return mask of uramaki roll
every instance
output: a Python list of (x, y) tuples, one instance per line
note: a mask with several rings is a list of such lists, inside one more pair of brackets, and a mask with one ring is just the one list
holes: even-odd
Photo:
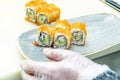
[(48, 5), (46, 1), (45, 3), (45, 0), (32, 0), (28, 2), (28, 4), (27, 2), (25, 6), (26, 8), (26, 18), (25, 19), (32, 22), (36, 22), (36, 17), (37, 13), (43, 6)]
[(54, 29), (46, 24), (47, 25), (41, 25), (38, 30), (37, 33), (37, 37), (36, 42), (37, 42), (39, 46), (48, 47), (50, 47), (53, 43), (54, 34), (53, 33)]
[(43, 8), (38, 11), (37, 16), (37, 22), (39, 25), (43, 24), (47, 24), (48, 22), (48, 24), (55, 21), (60, 18), (60, 9), (53, 4), (50, 4), (43, 7)]
[(70, 31), (62, 28), (59, 28), (55, 31), (54, 36), (54, 48), (70, 49), (69, 48), (71, 47), (72, 37), (70, 32), (68, 32)]
[(70, 30), (71, 25), (69, 23), (67, 20), (57, 20), (54, 25), (54, 26), (56, 29), (61, 28), (65, 29)]
[(72, 35), (72, 44), (79, 45), (84, 45), (85, 43), (87, 33), (86, 30), (86, 24), (81, 22), (76, 22), (72, 24), (71, 31), (70, 31)]

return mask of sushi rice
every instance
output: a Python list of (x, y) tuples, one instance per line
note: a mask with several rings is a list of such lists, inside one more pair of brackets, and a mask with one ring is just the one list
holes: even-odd
[(72, 24), (71, 30), (72, 40), (72, 44), (77, 45), (84, 45), (85, 44), (86, 36), (87, 32), (86, 34), (86, 27), (85, 23), (80, 22), (76, 22)]

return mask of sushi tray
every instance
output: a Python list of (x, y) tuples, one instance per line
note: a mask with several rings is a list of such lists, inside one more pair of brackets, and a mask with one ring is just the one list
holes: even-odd
[[(86, 41), (84, 46), (71, 45), (71, 46), (69, 50), (77, 52), (82, 55), (83, 55), (92, 59), (100, 57), (120, 50), (120, 19), (115, 16), (111, 14), (105, 13), (102, 13), (98, 14), (94, 14), (80, 17), (69, 19), (68, 20), (69, 23), (78, 22), (82, 22), (86, 23), (86, 28), (87, 32)], [(18, 47), (21, 53), (25, 58), (38, 61), (48, 61), (48, 59), (44, 57), (43, 53), (43, 49), (46, 47), (35, 46), (32, 44), (36, 39), (36, 34), (38, 27), (36, 27), (33, 29), (28, 31), (21, 34), (18, 39)]]

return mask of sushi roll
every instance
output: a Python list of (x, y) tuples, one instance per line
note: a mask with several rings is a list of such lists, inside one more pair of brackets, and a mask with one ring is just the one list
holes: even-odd
[(52, 47), (56, 48), (69, 49), (71, 47), (72, 37), (69, 31), (70, 30), (62, 29), (64, 28), (59, 28), (55, 31), (54, 36), (54, 46)]
[(53, 4), (48, 4), (50, 5), (45, 6), (41, 9), (38, 11), (37, 16), (37, 24), (39, 25), (46, 24), (50, 24), (50, 23), (55, 21), (60, 18), (60, 9)]
[(40, 46), (46, 47), (50, 47), (53, 43), (53, 41), (54, 35), (52, 31), (53, 31), (53, 28), (47, 25), (47, 24), (45, 25), (41, 25), (38, 30), (37, 32), (37, 36), (36, 43), (37, 41), (36, 45), (37, 44)]
[(54, 26), (56, 29), (61, 28), (65, 29), (70, 30), (71, 25), (69, 23), (67, 20), (57, 20), (54, 25)]
[(72, 36), (72, 44), (77, 45), (84, 45), (85, 43), (87, 33), (86, 32), (86, 24), (84, 23), (78, 22), (74, 22), (76, 23), (73, 23), (70, 31)]
[(28, 2), (28, 4), (27, 2), (25, 6), (26, 8), (26, 18), (25, 19), (27, 20), (35, 23), (36, 22), (36, 18), (37, 12), (44, 6), (48, 4), (43, 0), (32, 0)]

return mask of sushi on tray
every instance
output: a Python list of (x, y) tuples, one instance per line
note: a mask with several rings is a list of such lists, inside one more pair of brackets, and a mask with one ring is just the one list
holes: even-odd
[(83, 45), (85, 44), (87, 32), (86, 29), (86, 24), (81, 22), (75, 22), (71, 24), (66, 20), (57, 20), (54, 24), (53, 26), (48, 26), (50, 25), (46, 24), (39, 26), (38, 31), (37, 29), (37, 34), (35, 35), (37, 35), (35, 43), (34, 41), (33, 44), (37, 46), (48, 47), (57, 48), (68, 49), (72, 46), (70, 45), (79, 45), (77, 46)]

